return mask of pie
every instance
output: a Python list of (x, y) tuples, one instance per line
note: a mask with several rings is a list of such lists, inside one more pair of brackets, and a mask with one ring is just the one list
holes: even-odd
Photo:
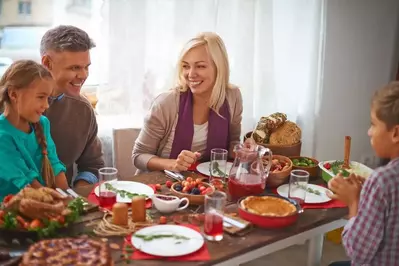
[(263, 216), (282, 217), (289, 216), (297, 212), (297, 209), (295, 205), (291, 203), (286, 200), (276, 197), (268, 196), (250, 196), (243, 200), (242, 200), (240, 204), (243, 209), (251, 213)]
[(55, 265), (59, 266), (68, 265), (73, 265), (88, 266), (92, 265), (101, 266), (112, 266), (113, 264), (110, 252), (106, 243), (100, 242), (85, 238), (64, 238), (58, 239), (43, 240), (30, 246), (29, 251), (23, 255), (21, 266), (42, 265)]

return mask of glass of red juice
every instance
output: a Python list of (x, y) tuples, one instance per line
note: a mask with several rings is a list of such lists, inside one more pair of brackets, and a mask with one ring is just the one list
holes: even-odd
[(211, 194), (205, 195), (205, 208), (204, 231), (204, 235), (207, 240), (212, 241), (219, 241), (223, 239), (223, 218), (224, 210), (226, 203), (226, 199), (227, 197), (225, 193), (221, 191), (216, 191)]
[(292, 199), (296, 201), (302, 206), (305, 202), (307, 191), (307, 187), (309, 180), (309, 174), (307, 171), (301, 170), (292, 170), (290, 176), (288, 194), (288, 198)]
[(110, 167), (105, 167), (100, 169), (99, 170), (99, 194), (98, 198), (99, 202), (100, 210), (104, 212), (111, 209), (112, 207), (116, 202), (116, 193), (106, 188), (105, 183), (111, 182), (113, 181), (117, 181), (118, 170), (116, 168)]

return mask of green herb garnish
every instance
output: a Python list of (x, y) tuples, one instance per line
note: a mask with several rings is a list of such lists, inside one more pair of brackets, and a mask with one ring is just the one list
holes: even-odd
[(124, 190), (119, 190), (114, 187), (110, 184), (109, 183), (105, 183), (105, 188), (108, 190), (118, 194), (122, 197), (126, 197), (130, 199), (131, 199), (136, 196), (141, 196), (146, 197), (148, 196), (144, 194), (132, 193), (129, 192)]
[(321, 195), (321, 192), (318, 190), (314, 190), (316, 189), (309, 188), (303, 185), (299, 185), (299, 187), (305, 190), (310, 193), (312, 193), (317, 195)]
[(173, 234), (155, 235), (143, 235), (137, 234), (133, 236), (139, 238), (140, 238), (144, 240), (145, 241), (151, 241), (155, 239), (166, 238), (173, 238), (179, 240), (189, 240), (190, 238), (183, 236)]
[(7, 212), (4, 217), (4, 222), (3, 227), (6, 229), (16, 229), (18, 224), (16, 217), (16, 214), (12, 212)]
[(226, 176), (226, 172), (225, 174), (221, 169), (220, 171), (219, 164), (218, 162), (213, 162), (212, 173), (215, 174), (220, 175), (218, 176), (222, 177)]
[(347, 177), (349, 177), (350, 173), (350, 172), (345, 169), (342, 168), (343, 162), (344, 161), (336, 161), (332, 163), (331, 164), (331, 172), (335, 175), (342, 174), (342, 176)]

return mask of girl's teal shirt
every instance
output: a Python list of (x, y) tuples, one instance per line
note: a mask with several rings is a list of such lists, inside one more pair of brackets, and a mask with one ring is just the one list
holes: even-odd
[[(36, 179), (43, 185), (45, 185), (41, 172), (42, 168), (42, 161), (43, 157), (41, 148), (38, 143), (33, 128), (30, 133), (26, 133), (16, 128), (8, 121), (4, 115), (0, 115), (0, 202), (6, 195), (18, 193), (22, 188), (31, 183)], [(50, 134), (50, 122), (45, 116), (41, 116), (40, 121), (43, 128), (44, 136), (47, 142), (47, 149), (48, 157), (51, 163), (55, 177), (61, 172), (65, 172), (66, 169), (64, 165), (59, 159), (56, 152), (56, 148), (53, 140)]]

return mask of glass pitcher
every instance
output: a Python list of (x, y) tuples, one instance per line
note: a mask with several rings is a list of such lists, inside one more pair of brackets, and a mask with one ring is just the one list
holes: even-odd
[(242, 197), (252, 195), (257, 195), (263, 193), (266, 185), (266, 181), (270, 170), (271, 164), (269, 163), (265, 167), (262, 161), (263, 156), (268, 162), (272, 161), (272, 154), (271, 150), (260, 145), (254, 144), (238, 144), (233, 148), (236, 155), (234, 162), (229, 174), (228, 187), (231, 199), (236, 200)]

